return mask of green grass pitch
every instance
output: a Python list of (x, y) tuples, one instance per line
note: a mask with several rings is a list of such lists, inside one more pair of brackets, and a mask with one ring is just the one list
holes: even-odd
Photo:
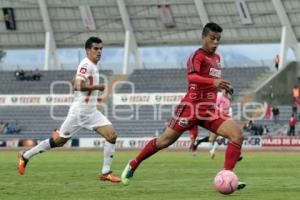
[[(214, 191), (213, 184), (213, 178), (223, 165), (223, 152), (218, 152), (214, 161), (209, 158), (208, 152), (202, 151), (195, 156), (188, 152), (172, 152), (164, 151), (157, 154), (144, 162), (136, 172), (134, 177), (129, 186), (98, 181), (98, 174), (102, 159), (102, 151), (71, 151), (50, 151), (32, 158), (27, 168), (26, 175), (21, 176), (16, 172), (17, 158), (17, 151), (0, 151), (0, 200), (56, 200), (75, 200), (79, 199), (86, 200), (92, 199), (113, 200), (121, 200), (125, 199), (132, 200), (190, 200), (194, 199), (213, 200), (225, 199), (240, 200), (295, 200), (300, 199), (300, 153), (275, 153), (243, 152), (244, 159), (238, 165), (235, 170), (240, 179), (248, 183), (246, 188), (231, 195), (225, 196)], [(116, 174), (120, 175), (128, 160), (136, 155), (138, 151), (133, 152), (116, 152), (113, 168)]]

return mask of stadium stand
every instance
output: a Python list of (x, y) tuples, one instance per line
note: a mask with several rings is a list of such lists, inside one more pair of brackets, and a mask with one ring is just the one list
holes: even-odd
[[(187, 87), (186, 76), (186, 69), (137, 69), (129, 76), (128, 81), (134, 82), (135, 88), (135, 92), (139, 93), (148, 92), (185, 92)], [(224, 68), (222, 72), (223, 74), (223, 79), (230, 80), (236, 93), (240, 93), (244, 90), (248, 88), (256, 79), (258, 77), (271, 70), (267, 67), (236, 67), (232, 68)], [(119, 93), (126, 93), (131, 92), (131, 88), (127, 85), (125, 85), (120, 88)]]
[[(160, 133), (164, 128), (164, 122), (169, 119), (174, 108), (170, 105), (163, 106), (163, 111), (161, 115), (158, 114), (159, 110), (159, 106), (133, 106), (133, 108), (128, 106), (121, 106), (113, 107), (111, 101), (107, 101), (104, 112), (112, 122), (120, 136), (152, 136), (156, 133)], [(69, 107), (63, 106), (55, 107), (51, 112), (51, 106), (21, 106), (17, 107), (10, 106), (6, 107), (0, 107), (0, 121), (8, 121), (12, 119), (17, 121), (22, 130), (19, 136), (43, 139), (49, 137), (53, 129), (59, 127), (67, 113)], [(135, 84), (136, 92), (184, 92), (186, 89), (185, 69), (146, 69), (142, 70), (136, 70), (128, 77), (128, 81), (132, 81)], [(56, 80), (63, 81), (71, 81), (74, 71), (42, 71), (43, 77), (40, 82), (21, 81), (17, 81), (11, 72), (4, 71), (0, 76), (1, 81), (0, 88), (3, 94), (48, 94), (51, 82)], [(232, 81), (233, 86), (236, 90), (236, 94), (241, 94), (243, 90), (247, 89), (255, 79), (252, 77), (259, 77), (261, 74), (269, 72), (269, 68), (263, 67), (249, 67), (247, 68), (224, 68), (224, 78)], [(280, 106), (281, 115), (279, 120), (282, 125), (287, 123), (291, 111), (289, 106)], [(66, 87), (57, 87), (54, 93), (63, 94), (70, 90)], [(86, 130), (80, 130), (77, 136), (92, 137)], [(124, 84), (118, 91), (119, 93), (132, 92)], [(272, 127), (272, 120), (263, 120), (259, 123)], [(113, 75), (111, 70), (101, 71), (112, 79)], [(60, 120), (53, 120), (50, 115), (53, 110), (53, 116), (60, 117)], [(202, 136), (209, 133), (202, 130)], [(10, 135), (3, 135), (0, 137), (14, 137)], [(136, 110), (139, 110), (138, 115)], [(120, 120), (121, 118), (126, 120)], [(117, 112), (112, 111), (117, 110)]]
[[(287, 105), (282, 105), (278, 106), (280, 113), (277, 123), (274, 123), (274, 121), (273, 117), (268, 118), (264, 118), (255, 120), (253, 120), (253, 123), (258, 126), (262, 126), (262, 127), (266, 125), (268, 127), (269, 131), (268, 135), (285, 135), (287, 131), (288, 125), (288, 121), (292, 113), (291, 106)], [(250, 132), (249, 134), (251, 134)]]
[[(68, 107), (64, 106), (58, 106), (53, 108), (53, 109), (49, 106), (20, 106), (16, 107), (9, 106), (7, 107), (0, 107), (1, 116), (0, 117), (0, 121), (8, 121), (12, 119), (16, 120), (22, 130), (18, 136), (24, 137), (25, 138), (29, 137), (30, 138), (43, 139), (48, 138), (54, 128), (58, 128), (67, 114)], [(139, 108), (139, 115), (135, 115), (135, 111), (130, 110), (125, 105), (123, 108), (117, 107), (118, 111), (113, 116), (112, 110), (112, 106), (110, 105), (107, 113), (104, 112), (108, 117), (114, 125), (120, 136), (152, 136), (157, 131), (161, 131), (163, 128), (163, 120), (158, 120), (152, 107), (148, 106), (143, 106)], [(86, 130), (80, 130), (77, 136), (92, 137), (93, 135)], [(163, 108), (169, 112), (165, 112), (163, 116), (169, 116), (171, 112), (171, 105)], [(0, 138), (14, 137), (14, 135), (1, 135)], [(50, 116), (55, 116), (55, 119), (54, 119)]]
[[(17, 81), (14, 75), (14, 72), (10, 71), (1, 71), (0, 76), (0, 88), (1, 94), (49, 94), (51, 85), (53, 83), (56, 81), (71, 81), (73, 77), (75, 72), (71, 70), (67, 71), (54, 70), (52, 71), (41, 71), (42, 77), (40, 81)], [(67, 85), (60, 84), (59, 87), (54, 87), (54, 93), (59, 94), (65, 94), (69, 93), (69, 86)], [(109, 80), (113, 73), (111, 70), (102, 70), (100, 74), (107, 76)]]

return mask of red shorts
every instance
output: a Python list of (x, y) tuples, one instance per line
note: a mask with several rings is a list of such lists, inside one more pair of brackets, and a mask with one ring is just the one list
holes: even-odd
[(225, 121), (230, 118), (227, 114), (221, 113), (217, 111), (214, 107), (207, 107), (205, 110), (202, 106), (199, 110), (195, 104), (187, 102), (181, 102), (176, 108), (176, 109), (170, 121), (168, 126), (178, 132), (183, 132), (190, 129), (194, 126), (198, 125), (214, 133), (216, 133), (221, 124)]

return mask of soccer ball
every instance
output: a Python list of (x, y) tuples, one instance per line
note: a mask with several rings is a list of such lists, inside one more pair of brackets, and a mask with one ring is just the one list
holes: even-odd
[(222, 170), (215, 176), (214, 183), (215, 190), (225, 195), (231, 194), (232, 193), (237, 190), (238, 186), (238, 178), (235, 173), (229, 170)]

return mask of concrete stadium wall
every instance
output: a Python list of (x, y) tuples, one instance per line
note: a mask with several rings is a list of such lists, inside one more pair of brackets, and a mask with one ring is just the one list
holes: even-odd
[(289, 63), (284, 67), (264, 82), (260, 87), (256, 89), (255, 94), (255, 100), (261, 102), (267, 102), (272, 105), (289, 105), (291, 104), (292, 96), (292, 89), (294, 85), (298, 85), (299, 87), (300, 73), (300, 63), (298, 62), (292, 62), (290, 63)]

